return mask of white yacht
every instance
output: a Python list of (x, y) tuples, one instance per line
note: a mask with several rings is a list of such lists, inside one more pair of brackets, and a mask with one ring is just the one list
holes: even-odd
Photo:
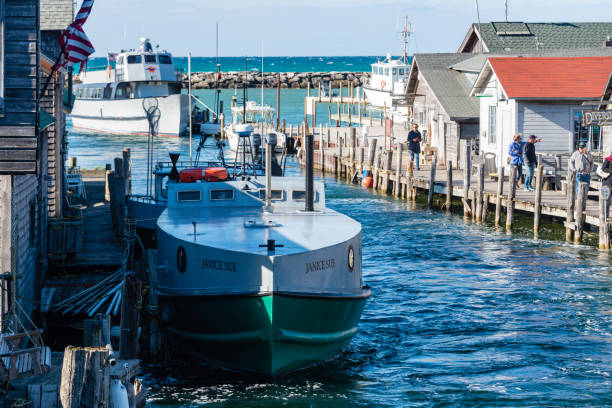
[(154, 51), (149, 39), (143, 37), (138, 50), (124, 50), (117, 56), (115, 70), (110, 67), (102, 71), (89, 71), (81, 75), (81, 83), (75, 85), (75, 102), (71, 115), (74, 128), (92, 132), (122, 134), (149, 134), (149, 124), (142, 102), (147, 98), (157, 98), (160, 116), (158, 126), (158, 136), (178, 136), (188, 132), (189, 120), (189, 96), (181, 93), (183, 74), (182, 70), (177, 70), (174, 65), (172, 55), (166, 51)]
[(407, 44), (410, 33), (408, 29), (406, 20), (406, 24), (402, 33), (404, 41), (404, 51), (402, 57), (394, 60), (389, 52), (386, 58), (371, 65), (372, 69), (370, 81), (364, 88), (365, 95), (372, 106), (378, 108), (383, 109), (393, 118), (394, 122), (405, 122), (409, 120), (409, 112), (405, 102), (404, 104), (408, 77), (410, 69), (410, 65), (407, 53)]

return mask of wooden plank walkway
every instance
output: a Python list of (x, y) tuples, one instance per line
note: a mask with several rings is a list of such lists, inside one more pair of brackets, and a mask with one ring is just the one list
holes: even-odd
[(124, 246), (121, 239), (112, 226), (110, 203), (104, 200), (105, 181), (101, 178), (86, 178), (84, 181), (88, 200), (82, 205), (83, 227), (84, 231), (82, 250), (73, 257), (54, 262), (54, 266), (64, 269), (77, 270), (81, 269), (86, 270), (90, 269), (111, 271), (117, 269), (122, 263), (124, 252)]

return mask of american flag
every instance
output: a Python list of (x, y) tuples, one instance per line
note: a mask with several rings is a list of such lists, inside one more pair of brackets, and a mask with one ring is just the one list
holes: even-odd
[(92, 54), (95, 50), (88, 38), (83, 30), (82, 26), (86, 21), (91, 11), (94, 0), (84, 0), (79, 10), (75, 19), (60, 36), (59, 41), (64, 57), (61, 66), (68, 67), (81, 62), (80, 72), (86, 65), (88, 56)]

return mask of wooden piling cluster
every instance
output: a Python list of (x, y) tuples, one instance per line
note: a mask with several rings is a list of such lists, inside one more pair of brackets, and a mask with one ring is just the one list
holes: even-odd
[(131, 153), (129, 148), (125, 148), (121, 157), (114, 158), (114, 170), (108, 170), (106, 176), (106, 189), (111, 206), (112, 225), (117, 232), (119, 236), (123, 236), (123, 231), (125, 223), (125, 219), (127, 214), (127, 206), (126, 199), (127, 195), (131, 194), (131, 163), (130, 159)]
[[(542, 163), (536, 168), (533, 183), (536, 192), (519, 191), (518, 168), (512, 165), (507, 176), (505, 166), (498, 167), (496, 174), (487, 174), (483, 163), (472, 165), (468, 145), (465, 151), (465, 165), (463, 169), (455, 169), (451, 161), (443, 162), (438, 166), (438, 156), (434, 151), (429, 164), (425, 165), (417, 172), (405, 145), (399, 143), (391, 148), (382, 145), (382, 139), (369, 137), (366, 145), (353, 128), (331, 128), (322, 131), (321, 143), (315, 155), (315, 168), (334, 175), (349, 182), (360, 182), (366, 170), (373, 178), (372, 188), (381, 193), (389, 193), (400, 199), (414, 201), (419, 190), (425, 191), (428, 209), (438, 205), (450, 214), (454, 196), (461, 201), (465, 217), (476, 223), (488, 224), (490, 205), (495, 207), (494, 217), (491, 221), (495, 227), (502, 227), (510, 234), (515, 223), (515, 211), (533, 214), (533, 233), (535, 238), (539, 238), (542, 216), (565, 218), (567, 241), (582, 242), (585, 226), (590, 225), (599, 228), (599, 245), (601, 249), (610, 249), (610, 229), (603, 197), (599, 198), (600, 204), (588, 200), (586, 184), (581, 186), (578, 195), (574, 194), (575, 176), (570, 173), (564, 183), (560, 175), (560, 159), (555, 158), (555, 175), (547, 179)], [(444, 196), (443, 200), (434, 200), (435, 193)], [(505, 225), (500, 223), (505, 214)], [(472, 174), (477, 179), (474, 185)]]

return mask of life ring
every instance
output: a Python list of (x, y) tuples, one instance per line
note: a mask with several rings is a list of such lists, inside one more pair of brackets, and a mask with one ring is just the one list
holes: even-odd
[(387, 83), (383, 80), (382, 79), (380, 86), (381, 84), (381, 88), (385, 88), (386, 84)]

